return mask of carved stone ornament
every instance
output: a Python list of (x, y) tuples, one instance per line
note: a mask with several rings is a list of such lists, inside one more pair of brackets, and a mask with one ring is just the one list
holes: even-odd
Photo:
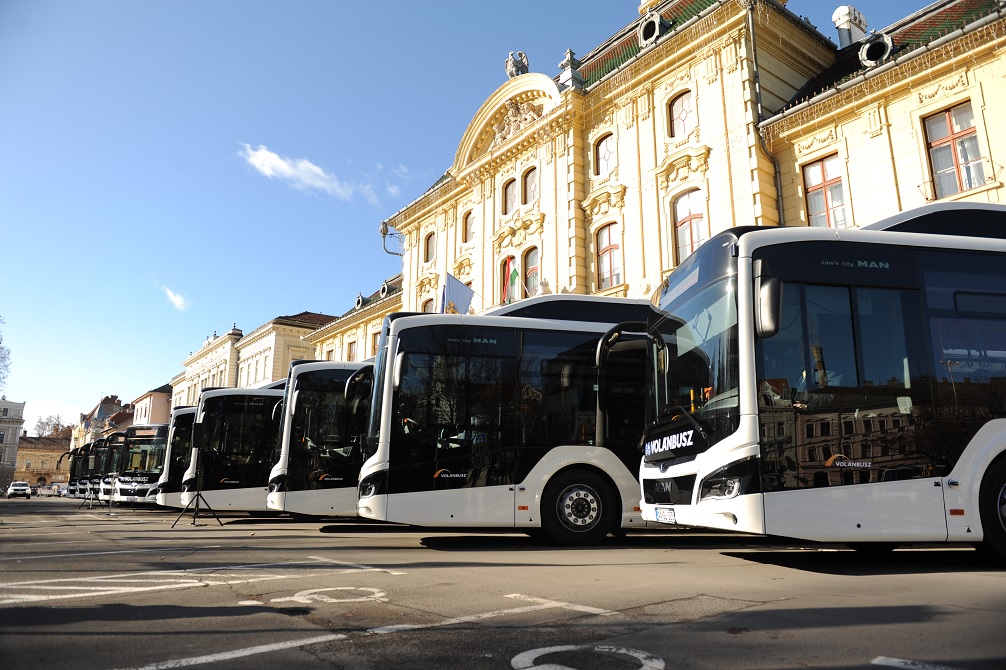
[(421, 296), (430, 291), (436, 289), (438, 282), (438, 276), (434, 273), (427, 273), (426, 275), (420, 278), (416, 285), (417, 296)]
[(493, 246), (498, 255), (504, 247), (520, 248), (529, 239), (540, 234), (543, 228), (544, 214), (539, 212), (521, 218), (508, 225), (504, 225), (493, 237)]
[(692, 146), (669, 156), (657, 170), (656, 174), (660, 190), (666, 190), (674, 181), (683, 181), (693, 175), (704, 175), (708, 169), (708, 159), (710, 151), (709, 146)]
[(455, 278), (460, 279), (467, 277), (471, 274), (473, 266), (471, 259), (467, 256), (458, 259), (455, 265), (454, 272), (453, 274)]
[(493, 124), (494, 138), (489, 148), (494, 149), (519, 134), (522, 130), (542, 117), (542, 112), (529, 102), (518, 103), (515, 99), (506, 101), (506, 113), (500, 122)]
[(518, 51), (515, 58), (514, 52), (510, 51), (505, 63), (505, 70), (509, 80), (522, 74), (527, 74), (529, 70), (529, 61), (524, 51)]
[(586, 214), (588, 221), (606, 216), (613, 210), (620, 210), (624, 205), (624, 198), (626, 191), (626, 186), (621, 184), (609, 184), (593, 191), (585, 198), (581, 206)]

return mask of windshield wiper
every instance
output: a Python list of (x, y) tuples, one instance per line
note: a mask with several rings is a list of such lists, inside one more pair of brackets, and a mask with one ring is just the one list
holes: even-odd
[(649, 427), (671, 423), (680, 417), (683, 416), (690, 422), (703, 438), (709, 438), (709, 433), (689, 411), (680, 405), (666, 407), (651, 423)]

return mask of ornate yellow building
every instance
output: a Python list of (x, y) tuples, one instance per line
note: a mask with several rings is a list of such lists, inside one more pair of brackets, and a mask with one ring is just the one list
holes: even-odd
[(854, 9), (837, 14), (839, 46), (782, 3), (771, 0), (649, 0), (639, 6), (640, 17), (580, 59), (568, 50), (555, 77), (531, 71), (522, 51), (507, 59), (507, 79), (481, 106), (465, 130), (450, 169), (416, 201), (382, 223), (382, 233), (401, 236), (403, 259), (402, 310), (429, 311), (448, 272), (473, 288), (475, 311), (541, 291), (648, 297), (664, 276), (706, 239), (725, 228), (744, 225), (864, 225), (884, 215), (942, 197), (997, 201), (1001, 190), (998, 141), (988, 121), (1004, 91), (1002, 0), (944, 0), (880, 33), (866, 33), (865, 19)]

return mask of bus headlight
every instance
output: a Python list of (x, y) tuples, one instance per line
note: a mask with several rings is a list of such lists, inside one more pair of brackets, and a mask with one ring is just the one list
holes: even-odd
[(749, 458), (734, 463), (714, 471), (705, 477), (700, 484), (699, 500), (733, 498), (745, 494), (761, 492), (758, 484), (760, 480), (757, 476), (758, 458)]
[(366, 477), (360, 482), (358, 492), (359, 498), (363, 498), (385, 494), (387, 490), (387, 470), (371, 474)]

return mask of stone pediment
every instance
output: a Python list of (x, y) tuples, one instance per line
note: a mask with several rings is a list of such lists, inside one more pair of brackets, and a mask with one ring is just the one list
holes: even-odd
[(456, 175), (487, 153), (501, 148), (522, 135), (560, 103), (560, 93), (558, 87), (552, 79), (544, 74), (528, 73), (510, 80), (495, 91), (486, 101), (472, 119), (459, 145), (451, 172)]

